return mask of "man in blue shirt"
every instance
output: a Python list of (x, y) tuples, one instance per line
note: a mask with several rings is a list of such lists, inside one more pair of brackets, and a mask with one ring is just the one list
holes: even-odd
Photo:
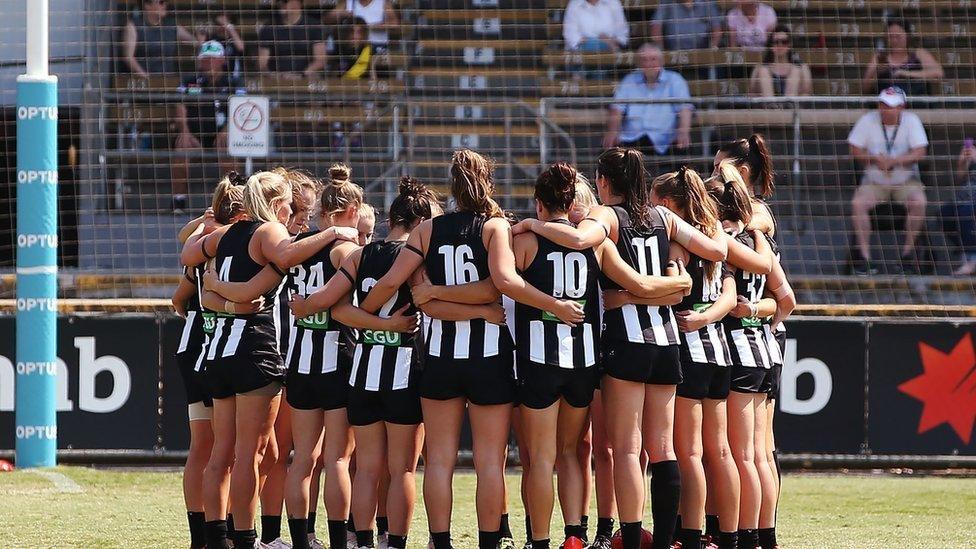
[[(609, 108), (608, 127), (603, 140), (603, 148), (618, 146), (640, 149), (648, 158), (664, 157), (654, 163), (658, 169), (673, 171), (676, 167), (672, 158), (677, 154), (686, 152), (690, 144), (690, 133), (693, 105), (683, 103), (628, 103), (612, 103)], [(616, 89), (614, 100), (686, 99), (691, 97), (688, 86), (682, 75), (663, 68), (663, 54), (659, 47), (645, 43), (638, 51), (638, 69), (624, 77)]]

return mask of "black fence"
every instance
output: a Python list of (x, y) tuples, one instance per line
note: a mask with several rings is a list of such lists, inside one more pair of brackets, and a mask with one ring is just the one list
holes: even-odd
[[(808, 456), (805, 460), (876, 462), (880, 456), (901, 456), (881, 459), (894, 465), (900, 462), (946, 462), (946, 456), (976, 456), (976, 358), (973, 341), (976, 323), (799, 319), (790, 321), (776, 431), (777, 443), (783, 453)], [(120, 449), (135, 457), (175, 457), (187, 449), (186, 403), (174, 356), (183, 321), (169, 314), (124, 314), (110, 316), (88, 315), (62, 316), (59, 321), (59, 366), (62, 374), (58, 390), (59, 445), (62, 449), (79, 451), (96, 459), (99, 454), (118, 456)], [(0, 315), (0, 450), (14, 448), (14, 317)]]

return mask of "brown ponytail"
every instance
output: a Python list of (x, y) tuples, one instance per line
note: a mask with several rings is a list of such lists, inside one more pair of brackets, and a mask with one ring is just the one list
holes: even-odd
[(461, 149), (454, 153), (450, 170), (451, 184), (451, 192), (460, 211), (468, 211), (490, 217), (505, 217), (504, 212), (492, 198), (494, 190), (493, 179), (493, 166), (490, 160), (476, 152), (468, 149)]
[[(681, 211), (676, 213), (691, 225), (709, 237), (713, 237), (718, 231), (718, 212), (716, 204), (698, 173), (686, 166), (682, 166), (678, 172), (672, 172), (659, 176), (652, 181), (651, 187), (655, 195), (659, 198), (668, 198)], [(715, 262), (706, 261), (704, 265), (707, 272), (712, 272)]]
[(651, 225), (650, 214), (651, 203), (642, 153), (635, 149), (615, 147), (604, 152), (598, 157), (597, 168), (597, 173), (607, 178), (614, 193), (623, 197), (625, 206), (630, 214), (632, 224), (639, 229), (645, 229)]
[(748, 166), (750, 175), (749, 184), (757, 188), (759, 197), (770, 198), (774, 192), (775, 182), (775, 174), (773, 166), (772, 157), (765, 139), (762, 134), (754, 133), (747, 139), (736, 139), (720, 147), (718, 151), (727, 154), (727, 159), (733, 162), (736, 167)]
[(719, 168), (720, 177), (715, 179), (715, 185), (710, 190), (710, 194), (718, 204), (719, 220), (724, 221), (740, 221), (747, 225), (752, 220), (753, 209), (751, 196), (739, 172), (732, 162), (722, 162)]
[(399, 226), (408, 230), (412, 229), (417, 223), (433, 217), (434, 213), (440, 211), (439, 201), (435, 192), (419, 181), (409, 176), (404, 176), (400, 179), (398, 196), (392, 202), (389, 212), (389, 223), (391, 228)]
[(550, 166), (537, 177), (534, 196), (549, 212), (556, 213), (568, 212), (576, 197), (576, 185), (578, 178), (577, 170), (571, 165), (565, 162), (559, 162)]

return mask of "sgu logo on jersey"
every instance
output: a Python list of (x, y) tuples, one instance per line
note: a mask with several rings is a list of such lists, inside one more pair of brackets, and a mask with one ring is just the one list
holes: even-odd
[(296, 325), (307, 329), (320, 330), (328, 329), (329, 325), (329, 315), (328, 311), (323, 311), (306, 317), (296, 320)]
[(399, 332), (395, 332), (375, 330), (363, 330), (363, 342), (367, 344), (380, 345), (396, 347), (401, 346), (402, 337)]
[(202, 312), (201, 314), (203, 325), (203, 329), (204, 333), (209, 335), (213, 335), (216, 327), (216, 314), (211, 312)]

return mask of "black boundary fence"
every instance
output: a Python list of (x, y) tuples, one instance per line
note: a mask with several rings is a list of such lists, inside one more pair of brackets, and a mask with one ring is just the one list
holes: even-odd
[[(786, 465), (807, 468), (976, 468), (976, 355), (973, 342), (976, 321), (946, 321), (802, 318), (790, 319), (782, 387), (775, 424), (777, 443)], [(188, 443), (185, 397), (174, 357), (183, 321), (172, 314), (159, 313), (67, 314), (59, 318), (59, 366), (63, 381), (58, 390), (59, 461), (64, 462), (99, 463), (163, 463), (183, 460)], [(12, 458), (14, 442), (15, 317), (3, 314), (0, 323), (0, 407), (0, 457)], [(464, 431), (459, 459), (470, 459), (470, 432)]]

